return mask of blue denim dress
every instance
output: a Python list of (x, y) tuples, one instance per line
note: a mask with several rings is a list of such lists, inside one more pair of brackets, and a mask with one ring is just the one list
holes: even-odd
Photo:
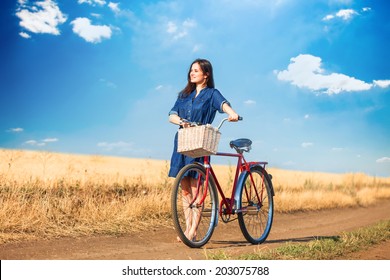
[[(196, 98), (196, 89), (189, 95), (185, 97), (180, 94), (169, 114), (175, 114), (182, 118), (191, 122), (195, 122), (205, 124), (211, 124), (215, 117), (217, 111), (223, 113), (222, 107), (224, 103), (229, 103), (217, 89), (213, 88), (203, 88)], [(176, 132), (174, 140), (174, 147), (170, 164), (169, 177), (176, 177), (181, 168), (188, 164), (195, 162), (203, 162), (203, 158), (197, 158), (195, 159), (178, 153), (177, 150), (178, 135)]]

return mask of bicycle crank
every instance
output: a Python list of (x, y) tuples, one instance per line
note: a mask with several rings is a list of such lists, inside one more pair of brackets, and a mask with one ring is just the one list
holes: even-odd
[(226, 223), (230, 221), (231, 217), (231, 213), (229, 213), (229, 207), (226, 203), (230, 204), (230, 201), (232, 201), (228, 198), (226, 198), (226, 201), (221, 201), (220, 204), (220, 216), (222, 220), (222, 221)]

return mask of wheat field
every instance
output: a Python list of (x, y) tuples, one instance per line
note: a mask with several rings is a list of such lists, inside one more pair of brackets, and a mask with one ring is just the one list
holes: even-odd
[[(173, 179), (167, 177), (169, 162), (160, 160), (125, 158), (94, 155), (79, 155), (17, 150), (0, 150), (0, 244), (13, 241), (66, 236), (77, 236), (97, 234), (108, 234), (112, 235), (141, 230), (153, 226), (171, 224), (170, 205), (170, 195)], [(272, 174), (275, 191), (275, 212), (290, 212), (370, 205), (381, 199), (390, 199), (390, 178), (378, 178), (360, 174), (336, 174), (312, 172), (292, 171), (269, 168), (268, 172)], [(234, 171), (232, 166), (213, 166), (221, 185), (226, 188), (233, 179)]]

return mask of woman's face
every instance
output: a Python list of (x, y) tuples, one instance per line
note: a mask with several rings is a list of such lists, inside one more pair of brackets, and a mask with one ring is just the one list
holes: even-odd
[(206, 84), (207, 80), (207, 75), (203, 73), (203, 72), (199, 64), (200, 63), (195, 63), (191, 66), (190, 75), (190, 79), (191, 83), (197, 84)]

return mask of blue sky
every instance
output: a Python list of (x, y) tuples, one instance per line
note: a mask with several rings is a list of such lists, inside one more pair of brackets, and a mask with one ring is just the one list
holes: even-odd
[[(272, 167), (287, 169), (332, 172), (362, 172), (377, 176), (390, 176), (390, 36), (390, 1), (324, 0), (313, 1), (297, 0), (260, 0), (136, 1), (72, 0), (12, 1), (1, 1), (0, 131), (0, 147), (10, 149), (46, 150), (66, 153), (97, 154), (170, 160), (173, 136), (177, 128), (168, 123), (168, 114), (175, 101), (177, 94), (185, 85), (189, 65), (195, 58), (207, 58), (213, 63), (216, 86), (243, 118), (244, 122), (227, 124), (222, 129), (220, 150), (228, 151), (228, 141), (234, 138), (246, 137), (253, 140), (253, 149), (247, 157), (251, 160), (267, 160)], [(224, 116), (218, 114), (215, 124)]]

